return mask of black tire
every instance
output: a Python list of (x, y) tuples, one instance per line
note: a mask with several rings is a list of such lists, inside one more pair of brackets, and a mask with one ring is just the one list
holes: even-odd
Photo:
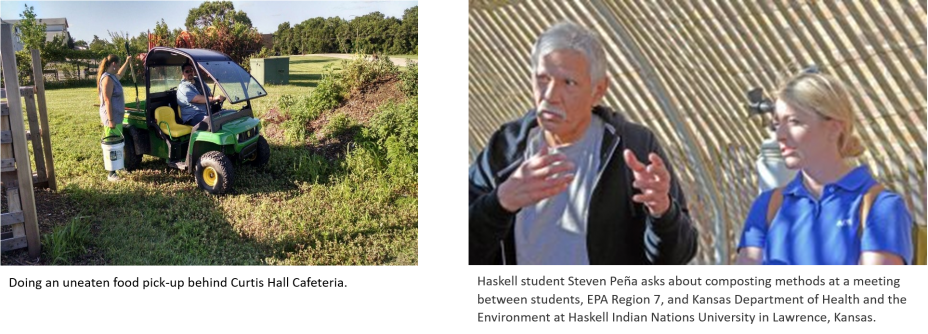
[(227, 156), (220, 152), (216, 151), (211, 151), (202, 155), (199, 159), (196, 165), (195, 175), (198, 187), (213, 195), (218, 195), (230, 192), (232, 190), (232, 186), (234, 179), (234, 170), (231, 162)]
[(138, 169), (141, 163), (143, 156), (136, 153), (135, 140), (133, 137), (132, 133), (128, 131), (124, 131), (124, 167), (126, 171), (133, 171)]
[(257, 146), (256, 155), (254, 159), (249, 163), (252, 165), (258, 167), (264, 166), (268, 163), (270, 156), (270, 150), (269, 145), (266, 140), (262, 135), (257, 142)]

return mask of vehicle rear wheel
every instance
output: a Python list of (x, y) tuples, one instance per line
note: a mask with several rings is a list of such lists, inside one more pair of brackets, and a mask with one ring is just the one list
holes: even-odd
[(231, 191), (234, 177), (234, 171), (231, 162), (227, 156), (220, 152), (216, 151), (211, 151), (202, 155), (197, 162), (195, 173), (197, 184), (200, 188), (205, 190), (209, 193), (215, 195), (223, 194)]
[(124, 131), (123, 135), (124, 139), (124, 167), (126, 171), (133, 171), (139, 168), (142, 160), (142, 155), (136, 153), (135, 143), (135, 139), (132, 134), (132, 133), (128, 131)]

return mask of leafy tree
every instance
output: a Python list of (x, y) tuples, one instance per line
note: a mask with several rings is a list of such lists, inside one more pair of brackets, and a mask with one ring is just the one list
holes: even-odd
[(74, 42), (74, 46), (77, 47), (88, 47), (88, 43), (86, 41), (82, 40), (78, 40)]
[(108, 48), (108, 44), (106, 40), (101, 39), (96, 35), (94, 35), (93, 39), (90, 43), (89, 45), (89, 49), (95, 51), (99, 52), (103, 52), (107, 50)]
[(134, 52), (147, 52), (148, 48), (148, 44), (149, 38), (147, 32), (143, 31), (138, 36), (130, 38), (130, 49)]
[(56, 57), (51, 57), (51, 55), (55, 55), (69, 49), (68, 44), (65, 39), (67, 38), (62, 35), (56, 35), (51, 42), (47, 42), (44, 46), (40, 51), (41, 56), (43, 63), (47, 63), (51, 61), (57, 61), (64, 60), (64, 58), (59, 59)]
[(353, 38), (352, 31), (351, 33), (349, 22), (342, 19), (336, 17), (339, 21), (338, 25), (335, 32), (337, 41), (337, 52), (344, 53), (351, 53), (351, 45)]
[(378, 11), (358, 17), (351, 21), (352, 25), (352, 30), (357, 32), (357, 41), (354, 42), (355, 52), (362, 52), (366, 53), (375, 52), (383, 52), (384, 37), (386, 30), (381, 30), (386, 27), (384, 23), (385, 15)]
[(283, 54), (293, 54), (335, 52), (347, 53), (354, 52), (372, 52), (398, 54), (416, 53), (418, 41), (418, 25), (417, 20), (418, 6), (405, 10), (402, 20), (392, 17), (387, 17), (379, 12), (373, 12), (348, 21), (338, 17), (323, 18), (319, 17), (308, 19), (292, 25), (288, 22), (280, 24), (274, 35), (274, 50)]
[(218, 22), (214, 25), (203, 29), (196, 28), (188, 32), (193, 39), (193, 47), (209, 49), (225, 53), (237, 63), (241, 63), (246, 57), (260, 50), (261, 46), (261, 36), (256, 29), (241, 23), (230, 24), (222, 22)]
[(333, 42), (334, 40), (334, 30), (333, 28), (331, 34), (327, 31), (326, 22), (323, 18), (319, 17), (309, 19), (301, 23), (305, 31), (301, 37), (303, 41), (302, 45), (304, 48), (303, 52), (308, 53), (323, 53), (327, 50), (327, 46), (330, 42), (330, 37)]
[(294, 25), (292, 29), (292, 36), (289, 44), (291, 49), (292, 54), (304, 54), (303, 42), (302, 38), (305, 24), (301, 22), (301, 23)]
[(151, 40), (154, 46), (158, 46), (173, 47), (174, 45), (175, 36), (174, 36), (163, 18), (162, 18), (160, 22), (156, 22), (155, 28), (152, 33)]
[(274, 41), (273, 46), (273, 50), (278, 53), (282, 55), (291, 55), (290, 43), (292, 32), (289, 22), (286, 22), (279, 24), (278, 29), (273, 34)]
[(16, 25), (19, 31), (19, 36), (24, 46), (24, 50), (39, 49), (46, 43), (46, 34), (47, 24), (37, 22), (33, 7), (24, 4), (25, 8), (24, 12), (19, 15), (21, 19)]
[(215, 25), (219, 22), (223, 22), (232, 25), (240, 23), (250, 28), (252, 24), (246, 13), (240, 10), (236, 12), (233, 3), (229, 1), (208, 1), (203, 3), (198, 7), (190, 10), (185, 23), (186, 30), (192, 30), (195, 28), (203, 28)]
[(107, 43), (107, 50), (111, 53), (120, 56), (121, 58), (125, 56), (125, 44), (128, 40), (126, 37), (127, 34), (123, 32), (114, 32), (107, 30), (110, 37), (110, 43)]
[(378, 31), (382, 33), (382, 41), (378, 48), (379, 52), (390, 54), (401, 54), (405, 53), (407, 41), (405, 30), (402, 27), (401, 20), (391, 17), (380, 22)]
[(418, 6), (414, 6), (405, 10), (402, 19), (402, 26), (404, 31), (406, 35), (407, 43), (407, 51), (412, 51), (412, 47), (417, 49), (418, 41), (418, 24), (417, 20), (418, 14)]

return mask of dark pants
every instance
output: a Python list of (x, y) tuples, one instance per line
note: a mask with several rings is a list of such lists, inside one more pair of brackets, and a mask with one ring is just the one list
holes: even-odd
[(194, 126), (201, 122), (206, 116), (206, 114), (204, 113), (196, 113), (191, 119), (184, 123), (184, 124)]

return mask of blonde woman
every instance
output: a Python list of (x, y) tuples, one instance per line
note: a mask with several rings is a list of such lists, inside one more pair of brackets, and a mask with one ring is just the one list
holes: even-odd
[(756, 199), (746, 220), (739, 247), (737, 264), (908, 264), (913, 259), (911, 231), (913, 220), (901, 197), (893, 192), (882, 190), (866, 165), (852, 166), (848, 159), (861, 155), (864, 149), (855, 133), (853, 108), (846, 88), (833, 77), (818, 73), (803, 73), (789, 78), (777, 94), (774, 122), (778, 142), (787, 167), (800, 170), (795, 179), (782, 188), (765, 192)]
[[(118, 57), (111, 54), (101, 60), (97, 74), (98, 94), (100, 101), (100, 105), (99, 112), (104, 131), (103, 137), (116, 136), (122, 136), (122, 126), (125, 109), (125, 103), (123, 89), (119, 81), (121, 77), (126, 71), (129, 61), (128, 57), (123, 65), (117, 70)], [(115, 171), (111, 171), (108, 177), (108, 181), (117, 181), (119, 178)]]

